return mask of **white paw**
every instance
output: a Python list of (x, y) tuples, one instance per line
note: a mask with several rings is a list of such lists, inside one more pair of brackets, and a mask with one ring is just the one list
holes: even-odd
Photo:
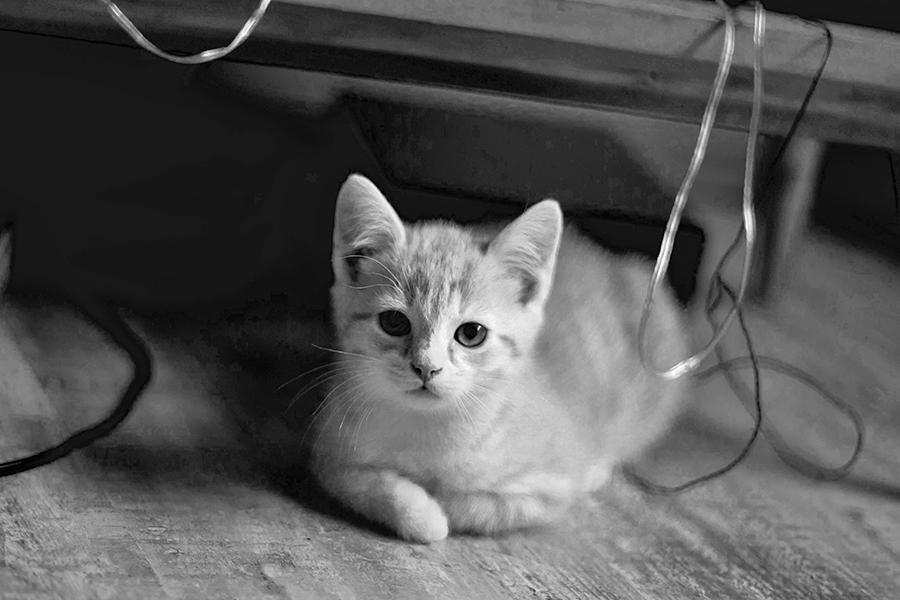
[(441, 506), (421, 488), (412, 484), (403, 490), (403, 496), (399, 507), (396, 528), (399, 535), (405, 539), (421, 543), (429, 543), (445, 539), (449, 532), (448, 520)]

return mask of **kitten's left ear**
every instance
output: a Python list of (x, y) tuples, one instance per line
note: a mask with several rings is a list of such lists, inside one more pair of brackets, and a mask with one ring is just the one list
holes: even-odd
[(333, 235), (333, 255), (332, 259), (335, 275), (340, 277), (350, 268), (349, 276), (353, 279), (353, 260), (349, 255), (363, 255), (376, 254), (405, 244), (405, 228), (399, 216), (378, 188), (367, 178), (359, 174), (351, 174), (343, 184), (338, 195), (335, 212), (335, 223)]
[(351, 174), (344, 183), (339, 192), (336, 206), (334, 240), (336, 245), (342, 245), (350, 249), (384, 250), (388, 246), (404, 243), (405, 229), (402, 222), (396, 212), (378, 188), (367, 178), (359, 174)]
[(518, 298), (519, 304), (526, 305), (535, 300), (542, 302), (546, 299), (552, 280), (563, 227), (563, 214), (557, 201), (548, 199), (535, 204), (505, 228), (490, 244), (489, 252), (495, 253), (507, 269), (513, 274), (521, 279), (522, 285)]

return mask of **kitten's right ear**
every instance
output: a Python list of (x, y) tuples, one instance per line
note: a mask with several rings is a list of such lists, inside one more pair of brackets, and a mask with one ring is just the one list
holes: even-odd
[(337, 198), (333, 239), (333, 265), (337, 275), (347, 267), (346, 258), (351, 255), (367, 255), (381, 252), (405, 244), (405, 228), (397, 213), (377, 187), (367, 178), (358, 174), (351, 174), (343, 184)]
[(0, 230), (0, 294), (5, 289), (11, 269), (12, 239), (11, 228)]
[(563, 215), (559, 205), (555, 200), (546, 199), (532, 206), (500, 232), (490, 245), (489, 250), (497, 255), (507, 270), (521, 279), (521, 288), (518, 299), (520, 304), (525, 305), (536, 299), (542, 304), (547, 297), (553, 276), (563, 228)]

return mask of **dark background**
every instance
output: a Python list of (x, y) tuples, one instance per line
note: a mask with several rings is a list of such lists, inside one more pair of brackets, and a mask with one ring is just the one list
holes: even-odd
[[(404, 218), (446, 217), (464, 221), (515, 216), (528, 204), (551, 195), (572, 206), (571, 216), (613, 248), (655, 254), (670, 199), (616, 140), (581, 129), (486, 115), (451, 114), (411, 105), (350, 96), (307, 116), (218, 84), (204, 69), (169, 64), (138, 50), (14, 33), (0, 34), (0, 70), (4, 78), (0, 197), (2, 213), (15, 221), (13, 290), (66, 292), (78, 286), (139, 310), (234, 309), (251, 300), (285, 299), (298, 309), (318, 310), (327, 306), (333, 205), (339, 185), (350, 172), (361, 171), (380, 185)], [(683, 300), (690, 294), (702, 246), (702, 232), (688, 224), (680, 236), (674, 271)], [(585, 199), (597, 209), (583, 210)]]
[[(796, 15), (804, 18), (817, 19), (886, 30), (900, 32), (900, 13), (895, 0), (855, 0), (851, 2), (844, 0), (765, 0), (763, 4), (767, 10), (780, 13)], [(750, 4), (747, 0), (725, 0), (730, 5)]]
[[(241, 93), (211, 75), (208, 66), (186, 67), (167, 63), (143, 51), (4, 31), (0, 36), (2, 142), (0, 146), (0, 219), (16, 221), (12, 290), (66, 293), (79, 287), (143, 311), (236, 310), (252, 301), (283, 301), (296, 310), (320, 310), (327, 307), (333, 203), (340, 184), (351, 171), (363, 172), (380, 186), (405, 218), (444, 217), (467, 221), (515, 216), (527, 205), (550, 195), (561, 201), (571, 217), (609, 248), (655, 256), (673, 195), (615, 135), (589, 127), (530, 118), (444, 111), (413, 103), (346, 96), (322, 110), (305, 111), (286, 105), (275, 88), (270, 97)], [(822, 188), (814, 211), (818, 222), (895, 256), (900, 232), (894, 157), (885, 150), (835, 146), (828, 151)], [(682, 229), (673, 259), (672, 279), (682, 300), (691, 296), (703, 247), (703, 231), (687, 222)]]

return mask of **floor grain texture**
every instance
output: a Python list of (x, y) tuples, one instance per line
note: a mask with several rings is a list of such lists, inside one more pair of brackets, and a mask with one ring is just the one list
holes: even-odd
[[(290, 463), (298, 437), (291, 414), (304, 412), (305, 398), (287, 411), (292, 390), (275, 393), (274, 388), (310, 360), (309, 342), (327, 339), (320, 324), (269, 313), (240, 323), (140, 322), (156, 357), (156, 374), (148, 392), (122, 429), (89, 449), (49, 467), (0, 481), (0, 598), (399, 598), (573, 599), (578, 598), (896, 598), (900, 587), (900, 401), (900, 269), (854, 248), (812, 234), (801, 245), (784, 288), (770, 306), (754, 309), (749, 320), (760, 350), (804, 367), (858, 407), (869, 425), (867, 450), (850, 478), (840, 483), (812, 483), (785, 467), (763, 442), (743, 465), (722, 479), (677, 497), (649, 497), (620, 478), (557, 526), (495, 538), (456, 537), (427, 547), (403, 543), (341, 511), (315, 491)], [(31, 303), (10, 303), (0, 313), (0, 458), (10, 458), (42, 447), (102, 415), (129, 374), (126, 362), (90, 327), (67, 311)], [(719, 379), (699, 385), (690, 417), (640, 468), (657, 479), (672, 482), (726, 462), (750, 431), (751, 419)], [(798, 449), (837, 463), (853, 444), (850, 428), (796, 383), (769, 373), (764, 388), (769, 415)]]

